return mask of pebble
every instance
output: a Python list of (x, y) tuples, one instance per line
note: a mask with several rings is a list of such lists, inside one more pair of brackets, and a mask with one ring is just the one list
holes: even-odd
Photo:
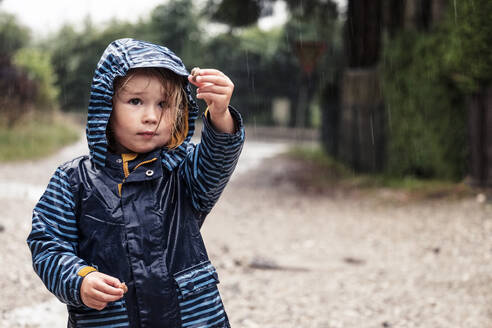
[(480, 194), (477, 194), (476, 199), (478, 203), (485, 203), (487, 199), (486, 195), (482, 193), (478, 193)]

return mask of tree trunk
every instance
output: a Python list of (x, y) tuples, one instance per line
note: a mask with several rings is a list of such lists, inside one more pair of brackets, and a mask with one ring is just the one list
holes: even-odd
[(338, 78), (332, 83), (328, 83), (323, 91), (321, 106), (322, 106), (321, 129), (322, 144), (324, 151), (336, 159), (338, 156), (339, 134), (340, 112), (340, 82)]
[(470, 172), (472, 185), (483, 187), (492, 187), (492, 87), (484, 88), (479, 92), (471, 97), (469, 103), (469, 133), (470, 155)]
[(348, 58), (348, 63), (349, 67), (366, 67), (376, 65), (379, 60), (380, 55), (382, 16), (382, 11), (381, 0), (358, 0), (360, 1), (349, 0), (348, 5), (346, 26), (345, 31), (346, 35), (345, 39)]

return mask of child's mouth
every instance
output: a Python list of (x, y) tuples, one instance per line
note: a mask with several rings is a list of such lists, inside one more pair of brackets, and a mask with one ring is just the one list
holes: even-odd
[(144, 132), (140, 132), (136, 134), (145, 138), (152, 138), (155, 134), (156, 136), (155, 132), (151, 131), (148, 131)]

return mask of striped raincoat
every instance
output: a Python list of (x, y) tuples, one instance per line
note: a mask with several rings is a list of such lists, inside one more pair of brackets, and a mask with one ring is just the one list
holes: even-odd
[[(198, 110), (186, 78), (189, 74), (180, 59), (167, 48), (131, 39), (121, 39), (109, 44), (97, 66), (91, 88), (86, 132), (90, 153), (59, 166), (53, 175), (45, 192), (33, 210), (32, 229), (27, 241), (32, 253), (33, 267), (48, 289), (69, 307), (68, 327), (230, 327), (217, 287), (219, 280), (215, 269), (210, 262), (200, 232), (200, 227), (222, 192), (237, 162), (244, 140), (244, 131), (241, 117), (235, 109), (229, 108), (237, 126), (237, 132), (233, 134), (217, 133), (204, 115), (201, 142), (195, 146), (191, 141)], [(164, 148), (133, 156), (113, 154), (107, 151), (106, 128), (112, 109), (113, 81), (116, 76), (124, 76), (129, 69), (138, 67), (164, 67), (183, 77), (189, 104), (189, 132), (184, 143), (174, 150)], [(88, 308), (81, 302), (80, 289), (84, 274), (89, 266), (116, 278), (128, 285), (128, 292), (118, 301), (111, 303), (101, 311)]]

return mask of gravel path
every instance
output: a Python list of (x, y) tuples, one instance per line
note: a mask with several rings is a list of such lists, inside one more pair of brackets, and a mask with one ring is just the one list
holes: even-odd
[[(221, 281), (219, 286), (233, 327), (282, 327), (333, 328), (420, 327), (492, 328), (492, 237), (492, 204), (479, 203), (474, 199), (418, 201), (397, 201), (390, 197), (364, 196), (353, 194), (334, 193), (320, 195), (303, 193), (291, 181), (292, 165), (284, 157), (266, 158), (285, 149), (286, 144), (248, 141), (236, 173), (202, 229), (211, 259), (218, 269)], [(66, 325), (64, 307), (48, 293), (31, 268), (30, 255), (24, 240), (29, 232), (32, 208), (52, 173), (58, 164), (86, 150), (85, 140), (43, 161), (0, 165), (0, 290), (0, 327), (62, 327)]]

